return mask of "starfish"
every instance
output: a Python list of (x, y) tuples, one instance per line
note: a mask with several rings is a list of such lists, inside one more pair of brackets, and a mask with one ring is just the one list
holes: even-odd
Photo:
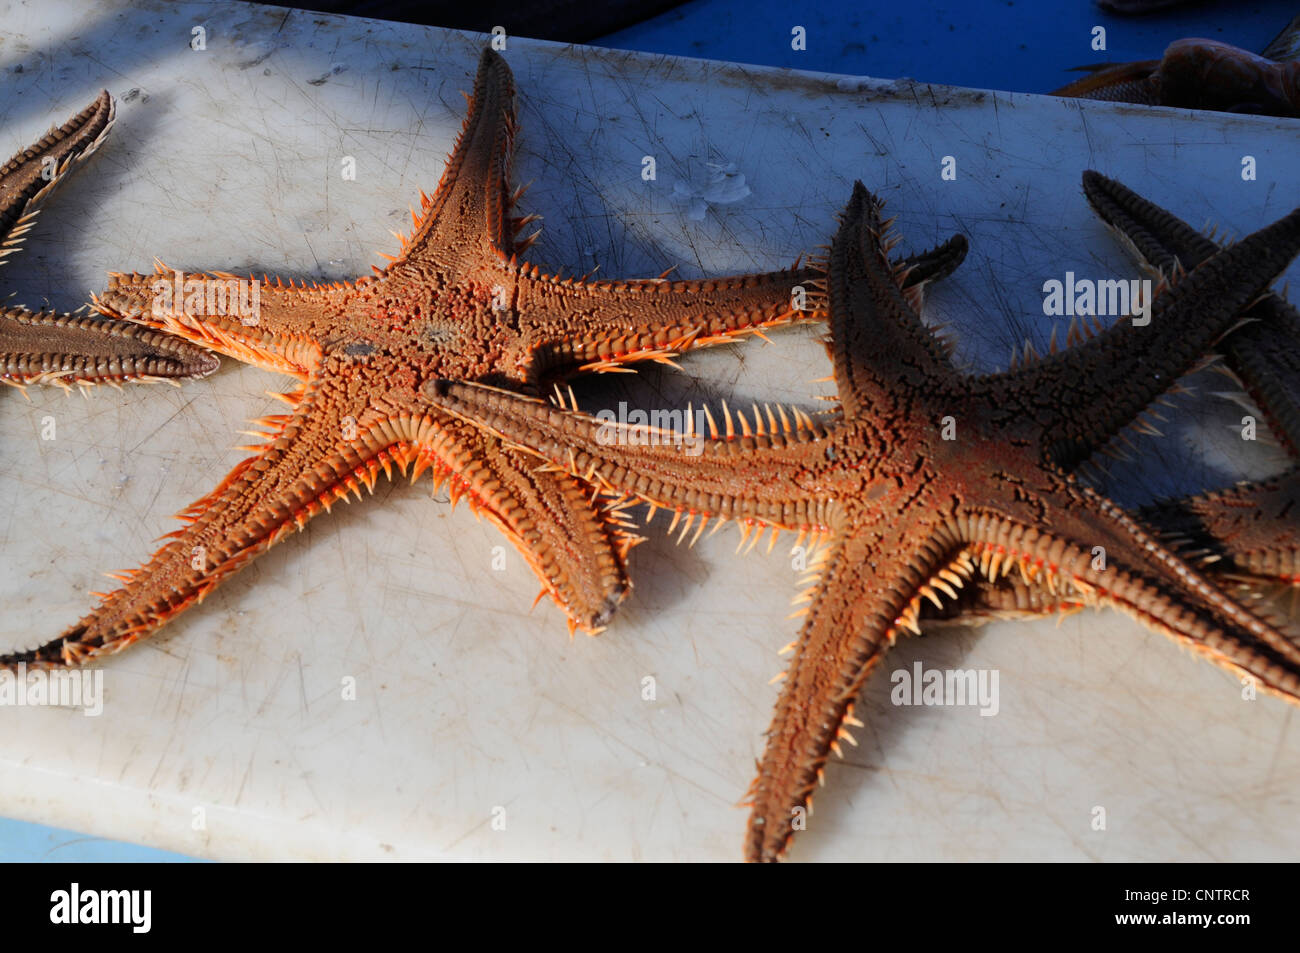
[(245, 287), (231, 274), (117, 274), (97, 303), (104, 313), (169, 332), (229, 356), (297, 378), (298, 387), (282, 396), (291, 412), (259, 419), (265, 440), (214, 489), (179, 515), (185, 523), (143, 568), (117, 576), (124, 584), (62, 636), (37, 648), (0, 656), (0, 664), (76, 664), (120, 650), (146, 636), (209, 593), (221, 581), (339, 499), (373, 488), (377, 473), (411, 469), (411, 480), (431, 468), (437, 485), (448, 481), (453, 504), (462, 494), (515, 544), (569, 619), (569, 627), (597, 633), (628, 589), (625, 554), (637, 540), (618, 513), (595, 506), (589, 489), (567, 474), (536, 474), (530, 456), (436, 410), (419, 392), (423, 383), (446, 375), (530, 387), (581, 371), (615, 370), (632, 361), (655, 360), (801, 318), (791, 292), (814, 274), (809, 268), (707, 280), (590, 281), (552, 276), (517, 258), (531, 240), (516, 243), (515, 236), (532, 218), (513, 218), (509, 168), (515, 126), (513, 76), (499, 53), (483, 52), (463, 129), (433, 197), (422, 196), (423, 212), (398, 256), (373, 276), (324, 285), (249, 281)]
[[(0, 381), (19, 386), (31, 383), (88, 384), (203, 377), (217, 369), (218, 358), (206, 350), (166, 334), (123, 321), (48, 312), (35, 312), (19, 307), (0, 307)], [(17, 251), (35, 219), (43, 199), (99, 147), (109, 133), (115, 117), (115, 106), (107, 91), (102, 91), (93, 103), (62, 126), (53, 128), (38, 142), (14, 156), (0, 168), (0, 263)]]
[[(1294, 466), (1278, 476), (1183, 498), (1162, 500), (1139, 508), (1134, 516), (1222, 584), (1238, 584), (1256, 598), (1267, 584), (1300, 585), (1300, 468)], [(1273, 433), (1294, 462), (1300, 459), (1300, 314), (1280, 295), (1267, 291), (1243, 311), (1240, 325), (1213, 346), (1223, 357), (1226, 371), (1255, 402)], [(1177, 279), (1221, 250), (1221, 246), (1179, 218), (1112, 179), (1092, 172), (1083, 175), (1083, 191), (1092, 208), (1161, 284)], [(958, 603), (946, 602), (941, 609), (927, 604), (922, 618), (969, 622), (1052, 613), (1082, 607), (1081, 600), (1010, 575), (991, 583), (979, 581), (963, 590)], [(1124, 323), (1114, 333), (1136, 339), (1141, 330)]]
[(779, 860), (805, 817), (828, 756), (855, 724), (852, 705), (865, 679), (900, 633), (916, 631), (921, 602), (954, 598), (967, 580), (1017, 571), (1027, 580), (1084, 593), (1094, 604), (1115, 606), (1233, 671), (1251, 673), (1268, 691), (1300, 700), (1300, 647), (1225, 594), (1111, 501), (1076, 481), (1070, 473), (1085, 451), (1113, 434), (1192, 365), (1300, 250), (1300, 210), (1202, 263), (1155, 298), (1148, 333), (1135, 340), (1115, 328), (1017, 371), (976, 377), (957, 372), (935, 333), (923, 325), (902, 291), (904, 276), (887, 258), (891, 243), (879, 201), (858, 182), (826, 258), (825, 302), (841, 411), (828, 422), (755, 408), (753, 421), (725, 410), (725, 434), (712, 424), (699, 456), (684, 455), (679, 434), (610, 424), (481, 384), (443, 380), (425, 389), (442, 408), (540, 454), (551, 465), (601, 481), (609, 489), (685, 515), (684, 535), (695, 521), (742, 522), (742, 544), (756, 526), (812, 533), (824, 543), (800, 601), (809, 603), (801, 634), (785, 649), (792, 654), (752, 793), (745, 857), (757, 861)]
[[(1300, 457), (1300, 314), (1279, 294), (1269, 291), (1249, 306), (1241, 316), (1248, 321), (1214, 345), (1224, 358), (1228, 368), (1265, 415), (1270, 427), (1291, 455)], [(1167, 211), (1109, 178), (1093, 173), (1084, 176), (1083, 191), (1093, 209), (1137, 256), (1163, 282), (1201, 264), (1222, 249), (1218, 243)]]

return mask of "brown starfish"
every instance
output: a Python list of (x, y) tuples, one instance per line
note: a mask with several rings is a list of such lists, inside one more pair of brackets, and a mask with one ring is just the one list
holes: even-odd
[[(218, 358), (206, 350), (169, 335), (121, 320), (32, 311), (19, 307), (0, 307), (0, 381), (21, 386), (29, 383), (84, 384), (204, 377), (219, 366)], [(115, 121), (115, 103), (104, 90), (90, 106), (0, 166), (0, 264), (18, 249), (26, 233), (33, 225), (42, 200), (101, 145)]]
[[(1249, 672), (1272, 692), (1300, 699), (1300, 648), (1223, 593), (1112, 502), (1075, 481), (1069, 472), (1085, 449), (1111, 436), (1191, 365), (1300, 249), (1300, 210), (1209, 259), (1156, 298), (1148, 333), (1135, 341), (1112, 329), (1018, 371), (971, 378), (956, 372), (939, 340), (920, 321), (901, 291), (902, 276), (888, 260), (887, 226), (880, 221), (880, 203), (858, 183), (827, 259), (826, 302), (842, 416), (828, 426), (801, 414), (739, 416), (740, 432), (727, 412), (725, 436), (714, 430), (698, 457), (684, 455), (673, 434), (605, 423), (485, 386), (444, 381), (428, 388), (443, 408), (537, 452), (557, 466), (604, 481), (607, 486), (686, 516), (685, 533), (696, 519), (741, 520), (747, 536), (755, 523), (819, 534), (826, 540), (812, 585), (798, 600), (811, 602), (789, 666), (754, 786), (746, 855), (750, 860), (778, 860), (803, 818), (828, 756), (851, 724), (853, 703), (866, 677), (901, 631), (915, 630), (922, 600), (939, 604), (971, 578), (1015, 571), (1048, 587), (1068, 585), (1100, 604), (1114, 605), (1230, 669)], [(955, 439), (943, 439), (943, 418), (955, 419)]]
[(420, 393), (421, 384), (444, 375), (529, 386), (585, 370), (610, 370), (637, 360), (667, 360), (677, 353), (797, 319), (791, 291), (815, 273), (807, 269), (706, 280), (589, 281), (556, 277), (518, 260), (514, 236), (530, 219), (512, 219), (509, 166), (515, 125), (512, 74), (497, 52), (483, 52), (462, 134), (400, 255), (375, 276), (326, 285), (250, 283), (245, 289), (229, 274), (116, 275), (98, 303), (105, 313), (165, 330), (238, 359), (298, 378), (298, 389), (282, 396), (292, 412), (258, 421), (271, 432), (216, 488), (179, 515), (187, 524), (142, 568), (119, 577), (125, 584), (61, 637), (36, 649), (0, 656), (0, 663), (73, 664), (119, 650), (155, 630), (315, 514), (373, 484), (377, 474), (414, 465), (412, 480), (431, 467), (436, 482), (448, 481), (453, 501), (463, 494), (517, 546), (574, 626), (597, 633), (628, 589), (625, 554), (635, 541), (618, 514), (594, 506), (589, 489), (565, 473), (537, 474), (531, 457), (435, 410)]
[[(1231, 371), (1267, 417), (1268, 424), (1292, 456), (1300, 457), (1300, 313), (1279, 294), (1269, 291), (1241, 314), (1247, 321), (1215, 345)], [(1093, 209), (1135, 253), (1141, 262), (1162, 280), (1175, 278), (1212, 257), (1222, 246), (1169, 212), (1108, 177), (1090, 173), (1083, 178), (1084, 193)]]
[[(1270, 584), (1300, 586), (1300, 469), (1294, 467), (1275, 477), (1188, 497), (1160, 501), (1140, 508), (1134, 515), (1188, 560), (1196, 563), (1222, 584), (1237, 583), (1255, 598)], [(1280, 295), (1267, 291), (1242, 313), (1243, 323), (1215, 345), (1228, 371), (1260, 408), (1272, 432), (1293, 460), (1300, 460), (1300, 314)], [(1093, 209), (1161, 282), (1175, 280), (1222, 249), (1218, 244), (1166, 210), (1110, 178), (1090, 172), (1083, 176), (1083, 192)], [(1081, 594), (1054, 592), (1011, 574), (992, 583), (982, 580), (964, 589), (958, 602), (946, 602), (941, 609), (927, 604), (922, 618), (969, 622), (1067, 611), (1084, 605)], [(1117, 326), (1115, 335), (1141, 336), (1142, 330), (1126, 324)]]

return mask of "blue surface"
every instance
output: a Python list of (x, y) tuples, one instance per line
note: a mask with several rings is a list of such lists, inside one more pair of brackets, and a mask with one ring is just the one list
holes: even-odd
[[(1145, 17), (1122, 17), (1103, 13), (1089, 0), (1030, 1), (1026, 0), (908, 0), (892, 3), (835, 0), (799, 5), (774, 0), (697, 0), (638, 26), (608, 36), (595, 45), (630, 50), (885, 78), (910, 77), (921, 81), (984, 88), (1046, 93), (1079, 77), (1068, 69), (1087, 64), (1157, 58), (1170, 41), (1191, 35), (1219, 39), (1257, 52), (1298, 12), (1295, 0), (1257, 0), (1253, 2), (1206, 2)], [(0, 861), (188, 861), (191, 857), (0, 818)], [(1107, 28), (1107, 52), (1091, 51), (1091, 29), (1098, 24)], [(806, 29), (807, 49), (799, 53), (791, 48), (791, 29), (798, 24)]]
[(195, 858), (128, 843), (93, 837), (61, 829), (0, 818), (0, 862), (8, 863), (57, 862), (192, 862)]
[[(1258, 52), (1300, 11), (1294, 0), (1257, 0), (1253, 2), (1206, 2), (1142, 17), (1127, 17), (1104, 13), (1090, 0), (905, 0), (891, 3), (844, 0), (794, 4), (777, 0), (697, 0), (635, 27), (608, 36), (595, 44), (616, 48), (891, 79), (905, 76), (925, 82), (1029, 92), (1048, 92), (1079, 77), (1070, 68), (1093, 64), (1158, 58), (1170, 41), (1191, 35), (1217, 39)], [(1091, 51), (1091, 29), (1098, 24), (1107, 29), (1107, 52)], [(807, 30), (807, 51), (797, 52), (791, 48), (791, 29), (797, 24)]]

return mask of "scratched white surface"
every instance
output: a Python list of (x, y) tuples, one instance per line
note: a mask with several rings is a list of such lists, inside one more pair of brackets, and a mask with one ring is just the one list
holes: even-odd
[[(433, 858), (738, 859), (747, 812), (734, 806), (748, 784), (777, 689), (766, 684), (796, 623), (784, 620), (795, 577), (784, 553), (735, 559), (730, 532), (681, 550), (657, 533), (632, 556), (636, 591), (603, 637), (570, 641), (550, 603), (528, 611), (537, 584), (511, 549), (503, 572), (490, 569), (499, 534), (429, 494), (428, 485), (381, 485), (364, 505), (341, 506), (262, 558), (146, 643), (106, 663), (103, 717), (55, 709), (0, 709), (0, 812), (215, 858)], [(507, 54), (519, 85), (519, 181), (536, 180), (524, 203), (547, 223), (533, 260), (605, 276), (720, 274), (781, 266), (825, 240), (855, 177), (887, 195), (908, 246), (918, 249), (960, 229), (973, 239), (968, 263), (932, 295), (927, 319), (952, 322), (969, 361), (990, 368), (1027, 331), (1046, 340), (1040, 285), (1049, 277), (1135, 274), (1079, 194), (1079, 172), (1099, 167), (1191, 220), (1250, 232), (1297, 204), (1296, 124), (822, 77), (511, 40)], [(25, 303), (76, 307), (109, 269), (146, 269), (155, 255), (175, 266), (339, 279), (369, 271), (423, 188), (434, 187), (460, 122), (481, 38), (430, 29), (214, 4), (0, 0), (0, 152), (11, 153), (109, 88), (121, 103), (118, 125), (100, 156), (54, 196), (24, 254), (0, 272), (3, 288)], [(1286, 859), (1299, 854), (1300, 741), (1290, 708), (1275, 700), (1242, 701), (1236, 682), (1113, 612), (936, 634), (900, 643), (888, 665), (997, 669), (1001, 710), (893, 707), (883, 675), (868, 684), (859, 747), (833, 767), (792, 859)], [(229, 361), (207, 382), (68, 397), (54, 391), (0, 392), (0, 644), (16, 648), (52, 638), (87, 611), (106, 571), (141, 564), (176, 513), (238, 462), (241, 421), (271, 411), (277, 377)], [(685, 369), (586, 386), (585, 407), (698, 393), (807, 401), (828, 367), (812, 328), (690, 358)], [(1231, 437), (1237, 406), (1213, 398), (1182, 406), (1165, 441), (1144, 440), (1144, 460), (1119, 471), (1131, 500), (1177, 471), (1191, 488), (1277, 468), (1277, 458)], [(733, 165), (751, 192), (692, 221), (680, 193), (707, 183), (710, 164)], [(1259, 181), (1240, 180), (1241, 155), (1257, 157)], [(207, 27), (207, 52), (187, 48), (193, 25)], [(957, 157), (958, 180), (940, 181), (941, 156)], [(657, 158), (656, 181), (640, 179), (644, 155)], [(357, 181), (341, 179), (342, 157), (356, 157)], [(356, 678), (357, 700), (341, 701), (341, 679)], [(1091, 829), (1095, 806), (1106, 808), (1107, 830)], [(55, 418), (57, 439), (40, 439), (45, 417)], [(642, 700), (644, 677), (656, 679), (656, 700)]]

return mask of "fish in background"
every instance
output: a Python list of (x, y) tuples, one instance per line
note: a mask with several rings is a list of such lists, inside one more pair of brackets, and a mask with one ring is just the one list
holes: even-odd
[[(1171, 42), (1161, 59), (1083, 67), (1089, 75), (1052, 92), (1056, 96), (1300, 118), (1300, 16), (1295, 17), (1259, 55), (1217, 40), (1186, 38)], [(1160, 0), (1151, 3), (1125, 0), (1121, 3), (1131, 11), (1139, 7), (1154, 7)]]

